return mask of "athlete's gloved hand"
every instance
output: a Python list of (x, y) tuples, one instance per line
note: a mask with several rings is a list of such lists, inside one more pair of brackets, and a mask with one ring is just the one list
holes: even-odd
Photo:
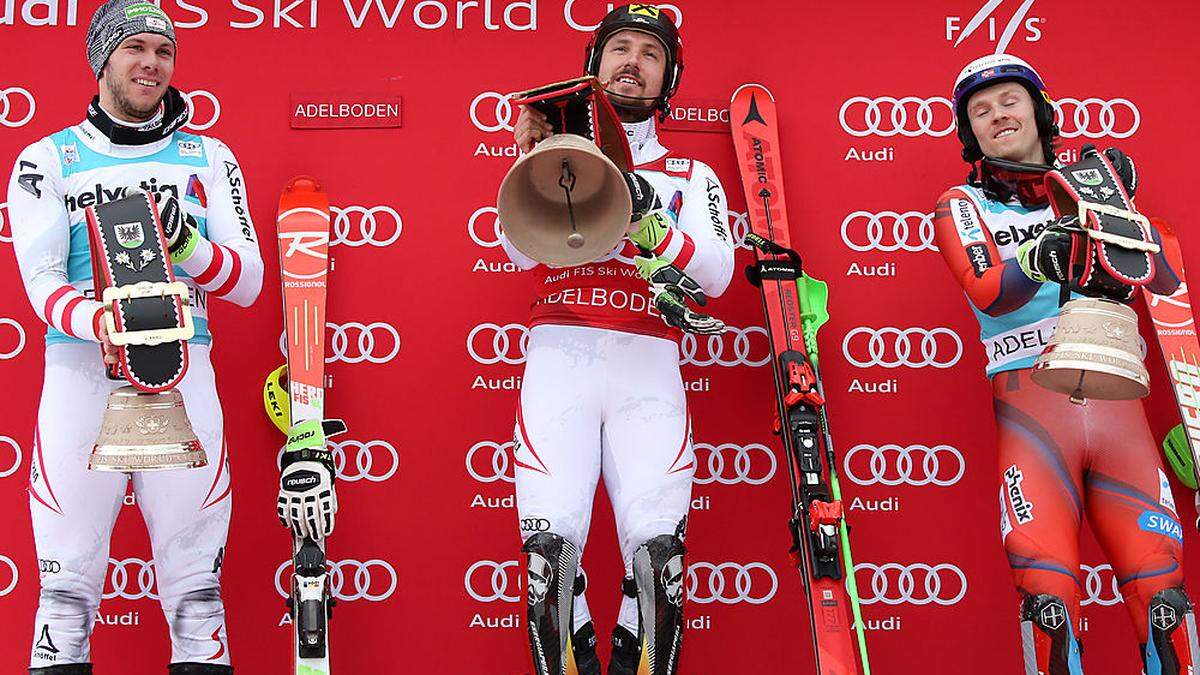
[(623, 176), (631, 197), (632, 207), (631, 222), (638, 222), (651, 212), (662, 208), (657, 195), (650, 183), (643, 177), (633, 172), (625, 172)]
[(1079, 229), (1077, 216), (1064, 216), (1049, 224), (1035, 239), (1019, 244), (1016, 254), (1018, 264), (1027, 277), (1036, 282), (1044, 282), (1049, 281), (1059, 283), (1066, 282), (1070, 269), (1070, 258), (1073, 239)]
[(702, 306), (706, 305), (707, 299), (699, 285), (684, 273), (663, 259), (644, 254), (634, 257), (635, 265), (640, 275), (649, 282), (652, 298), (665, 323), (687, 332), (699, 334), (718, 334), (725, 331), (725, 323), (706, 314), (695, 312), (688, 307), (685, 300), (691, 300)]
[(177, 198), (172, 195), (166, 195), (159, 205), (159, 214), (172, 262), (177, 264), (190, 257), (200, 236), (197, 223), (193, 216), (184, 212)]
[(628, 236), (639, 248), (648, 253), (656, 249), (668, 235), (671, 227), (669, 219), (664, 210), (658, 209), (641, 218), (632, 226)]
[[(173, 263), (179, 263), (188, 258), (194, 250), (199, 236), (198, 224), (193, 216), (184, 212), (175, 196), (164, 192), (157, 201), (159, 216), (170, 255)], [(121, 188), (121, 198), (126, 197), (138, 192), (147, 192), (139, 183)]]
[(1138, 176), (1135, 165), (1132, 158), (1122, 151), (1114, 147), (1110, 147), (1105, 149), (1104, 153), (1113, 166), (1122, 182), (1130, 198), (1134, 198), (1138, 185)]
[(277, 510), (280, 522), (301, 537), (310, 537), (318, 541), (333, 532), (338, 504), (334, 485), (335, 469), (332, 453), (325, 445), (326, 439), (346, 431), (345, 423), (340, 420), (306, 420), (292, 426), (281, 462), (281, 476)]

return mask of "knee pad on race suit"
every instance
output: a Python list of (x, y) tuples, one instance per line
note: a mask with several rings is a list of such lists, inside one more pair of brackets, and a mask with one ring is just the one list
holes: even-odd
[(528, 538), (522, 548), (527, 558), (528, 575), (527, 584), (527, 628), (534, 667), (536, 675), (577, 675), (579, 671), (573, 651), (571, 631), (576, 582), (580, 567), (580, 550), (575, 544), (552, 532), (540, 532)]
[(233, 675), (233, 669), (231, 666), (190, 662), (181, 662), (169, 664), (168, 671), (169, 675)]
[(1068, 612), (1066, 603), (1059, 597), (1049, 594), (1025, 595), (1021, 607), (1021, 632), (1026, 675), (1082, 675), (1081, 656), (1081, 646), (1073, 631), (1073, 621)]
[(1146, 675), (1190, 675), (1200, 667), (1196, 660), (1198, 653), (1196, 624), (1193, 605), (1181, 587), (1174, 587), (1159, 591), (1152, 597), (1148, 607), (1148, 643), (1142, 646)]
[(677, 674), (683, 627), (684, 565), (685, 548), (682, 539), (673, 535), (659, 535), (642, 544), (633, 554), (633, 584), (636, 589), (638, 607), (640, 638), (640, 656), (638, 660), (638, 671), (652, 675), (673, 675)]
[(83, 663), (79, 664), (63, 664), (46, 667), (36, 668), (30, 668), (29, 675), (93, 675), (93, 667), (91, 663)]

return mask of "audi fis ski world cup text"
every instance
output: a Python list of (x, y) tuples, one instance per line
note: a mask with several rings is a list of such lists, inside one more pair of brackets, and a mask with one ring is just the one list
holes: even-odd
[[(580, 7), (578, 0), (564, 0), (560, 14), (556, 12), (559, 4), (547, 5), (539, 0), (346, 0), (322, 3), (318, 0), (299, 0), (287, 3), (258, 0), (223, 0), (216, 2), (201, 0), (175, 0), (163, 8), (172, 18), (176, 29), (195, 29), (208, 25), (212, 17), (209, 11), (226, 4), (235, 12), (227, 25), (238, 30), (319, 29), (341, 30), (380, 27), (391, 29), (415, 28), (428, 31), (529, 32), (543, 28), (546, 20), (559, 20), (572, 30), (585, 33), (594, 31), (606, 10), (603, 5)], [(79, 0), (6, 0), (0, 7), (0, 25), (51, 26), (78, 26)], [(340, 25), (318, 24), (318, 8), (325, 5), (341, 8)], [(685, 19), (679, 5), (666, 3), (658, 6), (671, 14), (680, 26)]]

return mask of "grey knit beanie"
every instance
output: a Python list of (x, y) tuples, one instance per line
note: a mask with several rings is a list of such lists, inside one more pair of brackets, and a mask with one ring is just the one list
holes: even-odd
[(91, 20), (87, 34), (87, 57), (95, 76), (99, 79), (100, 73), (110, 56), (125, 38), (141, 33), (152, 33), (164, 36), (174, 43), (176, 39), (173, 23), (163, 10), (146, 0), (108, 0), (96, 10)]

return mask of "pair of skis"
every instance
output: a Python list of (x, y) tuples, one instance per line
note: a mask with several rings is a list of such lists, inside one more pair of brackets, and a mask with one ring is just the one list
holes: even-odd
[(746, 269), (749, 280), (761, 289), (773, 354), (772, 366), (778, 402), (776, 428), (788, 459), (792, 504), (791, 530), (793, 559), (802, 576), (807, 597), (817, 675), (870, 675), (870, 668), (833, 447), (818, 366), (817, 331), (826, 320), (827, 285), (804, 274), (800, 256), (791, 246), (784, 193), (775, 100), (764, 86), (747, 83), (734, 92), (730, 108), (730, 123), (752, 231), (745, 240), (754, 248), (757, 264)]
[[(280, 428), (311, 420), (324, 421), (325, 310), (327, 287), (330, 216), (328, 197), (318, 182), (311, 177), (301, 176), (289, 180), (280, 199), (277, 222), (287, 351), (287, 406), (273, 400), (269, 383), (267, 395), (268, 411), (278, 418)], [(293, 624), (293, 675), (329, 675), (330, 669), (328, 623), (333, 604), (326, 561), (324, 542), (293, 534), (293, 569), (288, 602)]]

